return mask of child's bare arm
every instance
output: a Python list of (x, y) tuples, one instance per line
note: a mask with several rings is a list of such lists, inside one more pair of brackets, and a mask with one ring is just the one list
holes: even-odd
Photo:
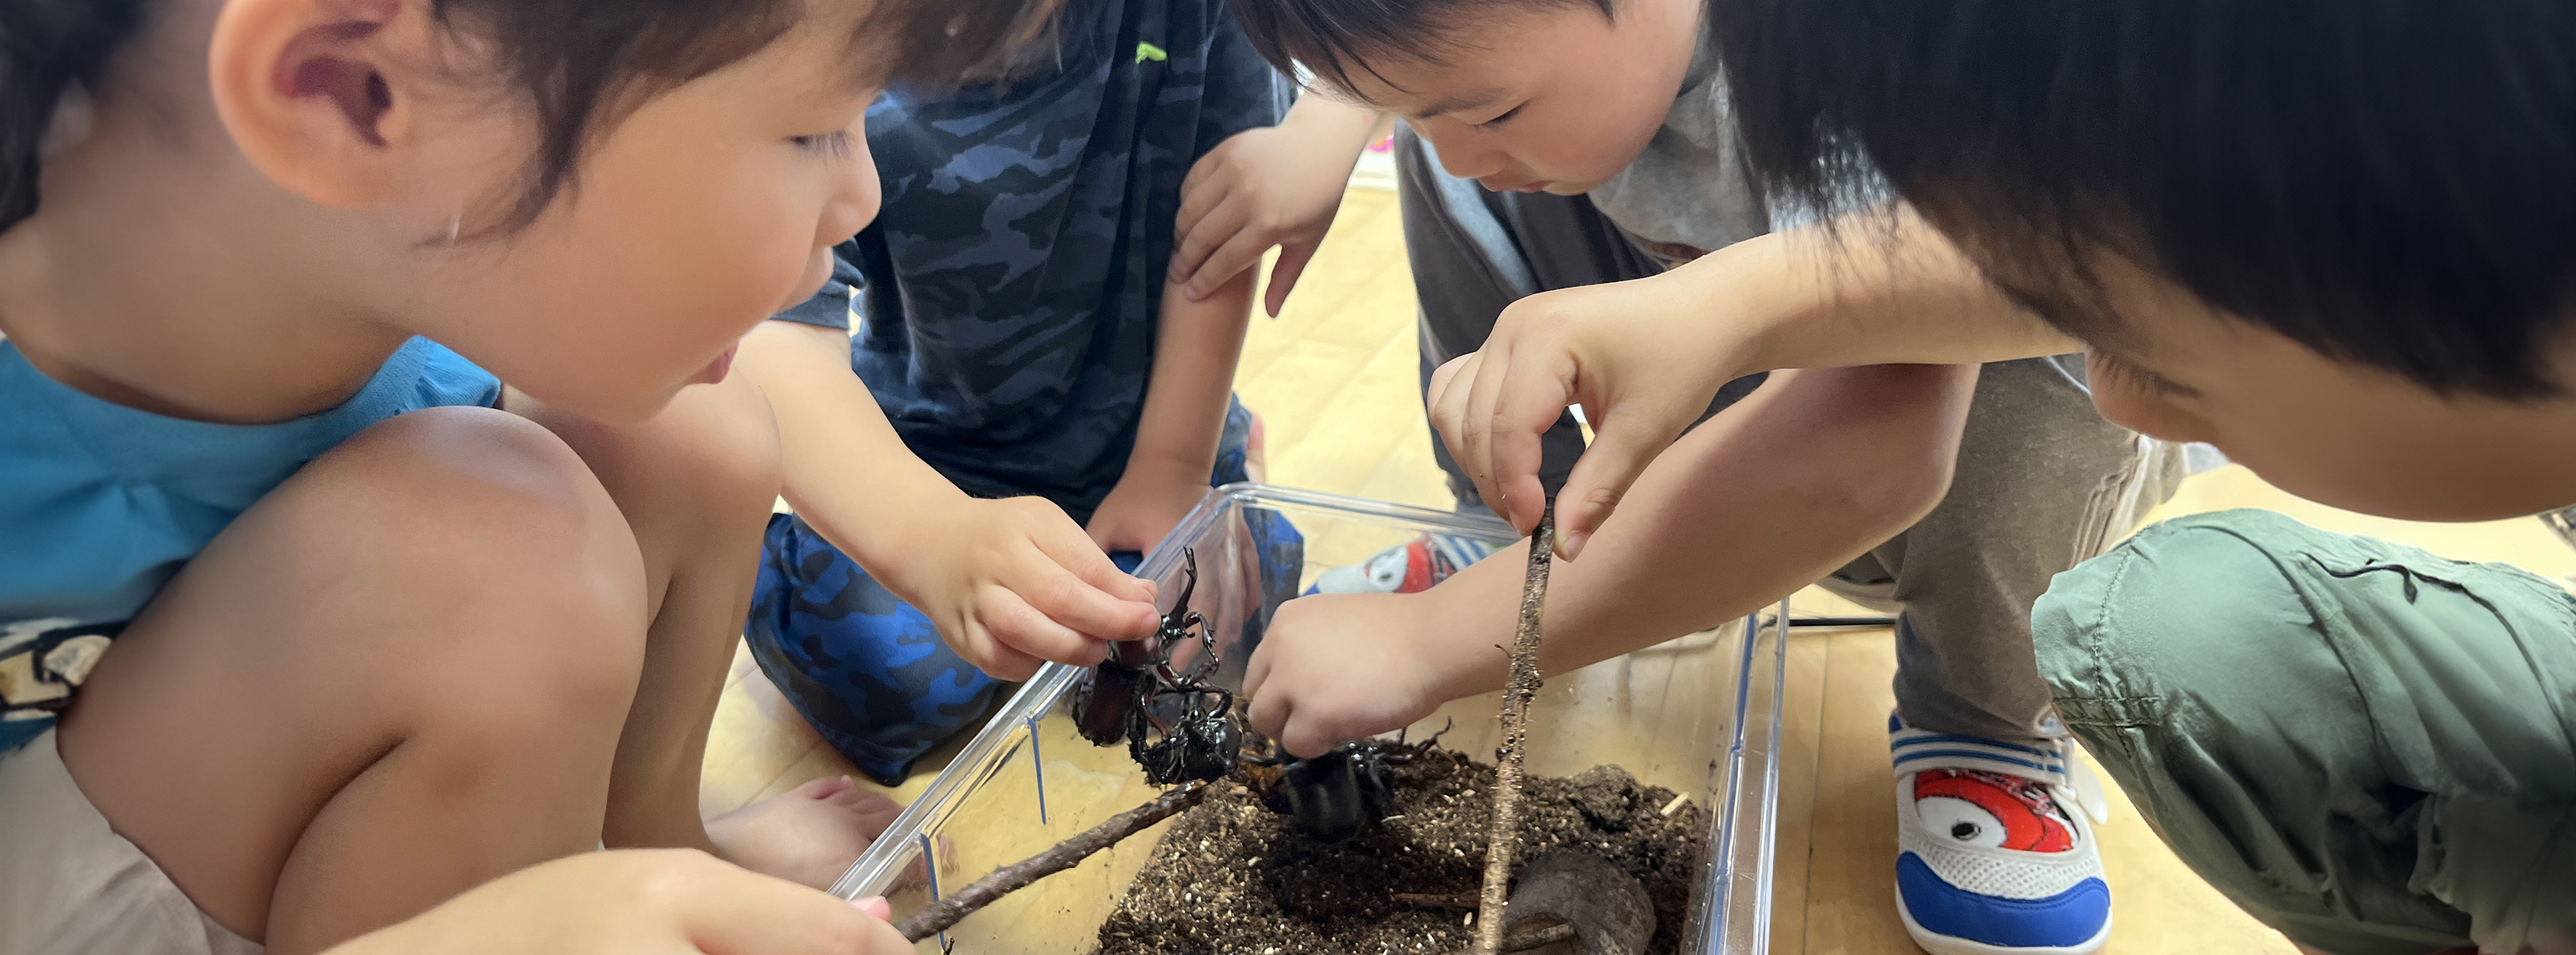
[(1356, 161), (1367, 145), (1388, 126), (1383, 114), (1316, 94), (1301, 97), (1278, 126), (1246, 130), (1219, 144), (1195, 164), (1185, 182), (1177, 236), (1168, 281), (1187, 290), (1189, 298), (1206, 299), (1239, 274), (1253, 270), (1272, 247), (1281, 249), (1265, 299), (1266, 311), (1275, 318), (1333, 222)]
[(901, 955), (913, 949), (885, 920), (889, 911), (881, 898), (859, 906), (792, 883), (739, 869), (700, 853), (683, 850), (628, 850), (583, 854), (532, 867), (467, 892), (415, 918), (339, 945), (325, 955), (446, 955), (465, 951), (501, 955), (693, 955), (711, 951), (740, 955)]
[(1085, 666), (1104, 655), (1103, 640), (1141, 638), (1158, 624), (1151, 586), (1121, 573), (1058, 507), (1039, 497), (987, 500), (970, 497), (909, 451), (889, 424), (872, 394), (849, 368), (847, 335), (838, 330), (771, 320), (744, 338), (738, 368), (763, 386), (774, 408), (783, 450), (785, 495), (804, 520), (897, 595), (925, 613), (959, 654), (996, 677), (1025, 680), (1044, 659)]
[(1481, 350), (1441, 367), (1431, 386), (1431, 421), (1497, 514), (1526, 532), (1538, 518), (1539, 437), (1572, 403), (1581, 405), (1598, 435), (1569, 477), (1558, 502), (1559, 554), (1575, 557), (1643, 468), (1700, 416), (1725, 382), (1761, 371), (1908, 362), (1952, 364), (2003, 360), (2077, 351), (2081, 345), (2049, 328), (1996, 291), (1966, 257), (1912, 212), (1899, 208), (1891, 219), (1862, 214), (1828, 227), (1797, 229), (1746, 240), (1661, 275), (1633, 281), (1545, 292), (1516, 302), (1503, 313)]
[[(1547, 673), (1559, 673), (1734, 619), (1816, 580), (1913, 523), (1945, 494), (1977, 367), (1915, 365), (1781, 372), (1752, 396), (1693, 431), (1654, 462), (1582, 560), (1558, 563), (1552, 573), (1541, 663)], [(1516, 622), (1526, 543), (1498, 553), (1422, 594), (1308, 596), (1283, 605), (1250, 665), (1246, 685), (1254, 725), (1298, 754), (1311, 755), (1339, 741), (1400, 728), (1452, 699), (1502, 688)]]
[(1166, 287), (1137, 441), (1121, 479), (1095, 513), (1088, 528), (1092, 537), (1104, 550), (1142, 552), (1157, 544), (1206, 493), (1229, 403), (1233, 379), (1249, 317), (1253, 274), (1247, 270), (1219, 287), (1214, 295), (1193, 300), (1178, 285)]

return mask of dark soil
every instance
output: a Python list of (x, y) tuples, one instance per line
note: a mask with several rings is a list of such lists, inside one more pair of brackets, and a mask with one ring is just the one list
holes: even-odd
[[(1266, 810), (1259, 796), (1232, 779), (1219, 784), (1203, 803), (1176, 820), (1099, 934), (1100, 955), (1371, 955), (1455, 952), (1471, 946), (1470, 910), (1399, 905), (1396, 893), (1473, 896), (1481, 882), (1490, 819), (1493, 767), (1435, 748), (1398, 770), (1394, 810), (1340, 845), (1324, 845), (1291, 830), (1289, 818)], [(1523, 806), (1521, 865), (1558, 847), (1586, 847), (1641, 880), (1653, 901), (1658, 922), (1649, 955), (1676, 954), (1708, 823), (1706, 810), (1694, 802), (1662, 815), (1674, 792), (1638, 784), (1623, 768), (1604, 765), (1570, 778), (1529, 776)]]

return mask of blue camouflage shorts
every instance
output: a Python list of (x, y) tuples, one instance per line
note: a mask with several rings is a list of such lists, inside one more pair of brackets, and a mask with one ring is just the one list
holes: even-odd
[[(783, 514), (772, 517), (744, 636), (754, 658), (787, 699), (824, 738), (870, 778), (884, 785), (898, 785), (921, 756), (976, 724), (993, 708), (1003, 685), (953, 653), (924, 613), (900, 600), (796, 516)], [(1255, 510), (1245, 517), (1260, 554), (1266, 608), (1292, 597), (1302, 565), (1302, 538), (1281, 514)], [(1216, 487), (1245, 480), (1245, 442), (1251, 415), (1238, 404), (1229, 413), (1211, 483)], [(1113, 554), (1120, 568), (1133, 571), (1142, 555)], [(1246, 624), (1250, 630), (1266, 622), (1265, 612)]]

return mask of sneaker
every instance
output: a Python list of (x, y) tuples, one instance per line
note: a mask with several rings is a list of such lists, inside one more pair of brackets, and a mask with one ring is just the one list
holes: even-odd
[(2105, 946), (2111, 926), (2111, 903), (2091, 825), (2108, 819), (2099, 784), (2065, 741), (2029, 745), (1914, 729), (1892, 715), (1889, 724), (1899, 810), (1899, 854), (1896, 866), (1896, 901), (1910, 935), (1930, 955), (2089, 955)]
[(1358, 563), (1332, 568), (1323, 572), (1305, 593), (1415, 593), (1433, 586), (1494, 552), (1493, 545), (1460, 537), (1425, 535), (1405, 544), (1390, 547)]

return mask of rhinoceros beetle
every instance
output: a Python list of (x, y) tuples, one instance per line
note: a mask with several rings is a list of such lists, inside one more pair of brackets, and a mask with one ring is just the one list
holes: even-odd
[[(1233, 770), (1242, 746), (1241, 728), (1233, 712), (1233, 693), (1203, 682), (1222, 663), (1204, 617), (1189, 607), (1198, 577), (1194, 551), (1184, 551), (1185, 586), (1171, 610), (1163, 615), (1157, 635), (1147, 640), (1114, 643), (1109, 657), (1096, 666), (1076, 692), (1073, 715), (1080, 733), (1097, 746), (1127, 740), (1131, 756), (1155, 785), (1222, 778)], [(1183, 673), (1170, 665), (1174, 649), (1193, 640), (1200, 642), (1203, 656)], [(1178, 702), (1169, 724), (1157, 712), (1157, 705), (1169, 699)]]
[(1435, 745), (1447, 728), (1420, 743), (1369, 739), (1347, 742), (1311, 759), (1293, 760), (1275, 748), (1266, 756), (1247, 758), (1247, 775), (1255, 782), (1268, 809), (1292, 817), (1293, 829), (1320, 842), (1335, 843), (1351, 838), (1366, 823), (1383, 819), (1393, 804), (1395, 781), (1391, 768), (1410, 762)]

